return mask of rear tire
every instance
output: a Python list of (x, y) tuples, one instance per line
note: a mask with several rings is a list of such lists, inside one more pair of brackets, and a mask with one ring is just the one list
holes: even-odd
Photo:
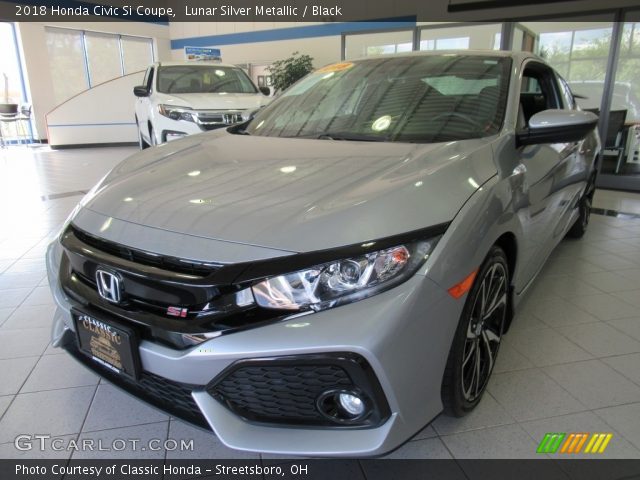
[(444, 374), (441, 394), (445, 413), (450, 416), (461, 417), (473, 410), (481, 400), (494, 367), (506, 321), (509, 299), (509, 270), (506, 255), (500, 247), (493, 246), (479, 269), (471, 289), (468, 294), (449, 354)]
[(594, 172), (589, 181), (586, 190), (583, 196), (580, 200), (578, 206), (579, 215), (575, 222), (567, 233), (567, 237), (573, 238), (577, 239), (583, 237), (587, 230), (591, 212), (593, 198), (595, 191), (595, 183), (596, 175)]

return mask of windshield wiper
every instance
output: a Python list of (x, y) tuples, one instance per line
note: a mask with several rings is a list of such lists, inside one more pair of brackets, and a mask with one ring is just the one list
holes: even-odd
[(340, 141), (363, 141), (380, 142), (389, 141), (389, 136), (386, 136), (363, 134), (344, 132), (326, 132), (311, 138), (322, 139)]

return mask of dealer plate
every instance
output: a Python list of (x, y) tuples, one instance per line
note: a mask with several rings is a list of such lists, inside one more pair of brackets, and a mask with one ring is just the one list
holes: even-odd
[(72, 312), (76, 328), (77, 337), (80, 350), (97, 362), (115, 372), (137, 380), (139, 369), (138, 342), (134, 330), (122, 325), (96, 318), (83, 312), (75, 310)]

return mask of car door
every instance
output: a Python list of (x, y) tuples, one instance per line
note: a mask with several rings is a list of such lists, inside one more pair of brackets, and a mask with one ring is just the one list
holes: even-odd
[[(563, 237), (580, 189), (577, 160), (578, 142), (561, 143), (520, 146), (517, 151), (518, 159), (524, 176), (527, 201), (525, 207), (518, 212), (523, 230), (525, 242), (523, 276), (526, 280), (525, 284), (536, 274), (552, 250)], [(558, 78), (551, 68), (540, 62), (531, 59), (523, 65), (517, 130), (526, 127), (532, 115), (546, 109), (572, 108), (574, 105), (566, 105), (558, 84)]]
[(145, 97), (136, 97), (136, 104), (135, 108), (139, 131), (146, 142), (150, 144), (148, 124), (150, 117), (150, 109), (152, 106), (153, 83), (154, 71), (154, 66), (150, 66), (145, 73), (143, 83), (147, 88), (149, 92), (149, 96)]

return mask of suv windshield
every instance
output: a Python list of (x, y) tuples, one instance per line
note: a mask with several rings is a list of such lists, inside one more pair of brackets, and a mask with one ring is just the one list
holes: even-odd
[(178, 66), (161, 66), (158, 71), (157, 90), (161, 93), (171, 94), (194, 93), (257, 93), (256, 88), (242, 69), (212, 65), (180, 65)]
[(497, 133), (501, 128), (505, 110), (511, 61), (509, 58), (459, 55), (441, 55), (367, 59), (330, 65), (320, 69), (309, 75), (286, 91), (280, 98), (262, 110), (248, 126), (245, 131), (252, 135), (283, 137), (322, 138), (339, 140), (392, 141), (430, 143), (483, 137)]

